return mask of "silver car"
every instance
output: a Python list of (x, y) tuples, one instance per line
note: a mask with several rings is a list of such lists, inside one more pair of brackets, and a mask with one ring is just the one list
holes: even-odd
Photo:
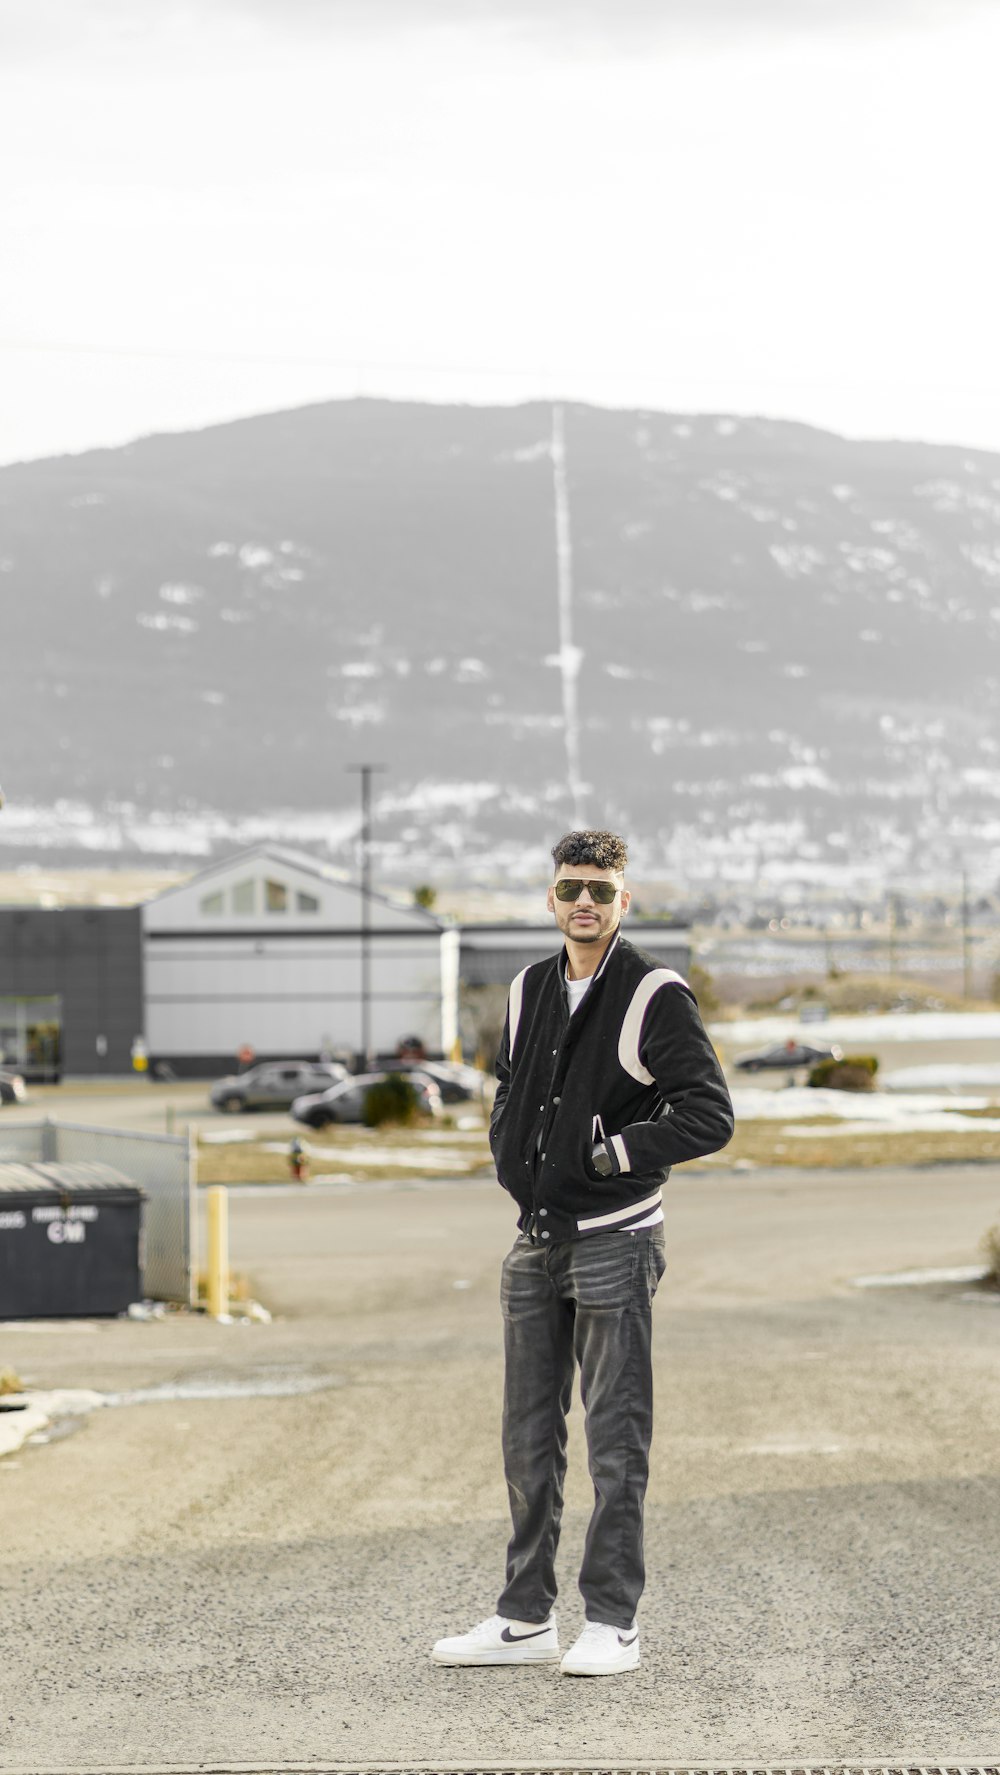
[(295, 1099), (307, 1093), (321, 1092), (348, 1077), (347, 1068), (340, 1063), (291, 1060), (259, 1063), (240, 1074), (221, 1078), (211, 1087), (210, 1100), (214, 1108), (232, 1114), (258, 1110), (288, 1110)]
[[(324, 1092), (300, 1097), (290, 1106), (293, 1119), (313, 1128), (322, 1128), (334, 1122), (363, 1123), (366, 1096), (373, 1087), (384, 1082), (389, 1075), (386, 1071), (351, 1076)], [(413, 1087), (421, 1110), (435, 1116), (442, 1113), (441, 1093), (436, 1081), (420, 1069), (409, 1069), (403, 1075)]]

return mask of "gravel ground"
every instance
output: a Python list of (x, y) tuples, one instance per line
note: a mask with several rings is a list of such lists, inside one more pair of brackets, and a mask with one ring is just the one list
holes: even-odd
[[(996, 1575), (1000, 1553), (1000, 1299), (959, 1286), (855, 1290), (855, 1274), (975, 1262), (979, 1236), (1000, 1211), (997, 1171), (967, 1166), (914, 1172), (678, 1172), (670, 1183), (667, 1274), (657, 1305), (657, 1426), (647, 1520), (648, 1589), (642, 1606), (643, 1666), (627, 1678), (575, 1683), (550, 1668), (456, 1671), (430, 1665), (429, 1643), (492, 1612), (501, 1580), (507, 1518), (497, 1450), (501, 1376), (496, 1267), (511, 1235), (510, 1203), (491, 1185), (232, 1192), (233, 1259), (277, 1317), (272, 1325), (220, 1325), (195, 1317), (0, 1330), (0, 1357), (32, 1385), (161, 1390), (159, 1398), (97, 1411), (72, 1432), (1, 1462), (0, 1760), (8, 1771), (211, 1763), (264, 1769), (294, 1762), (516, 1764), (965, 1763), (995, 1759), (1000, 1733)], [(589, 1504), (578, 1407), (561, 1560), (563, 1642), (572, 1640), (582, 1615), (575, 1579)], [(261, 1398), (256, 1387), (320, 1389)]]

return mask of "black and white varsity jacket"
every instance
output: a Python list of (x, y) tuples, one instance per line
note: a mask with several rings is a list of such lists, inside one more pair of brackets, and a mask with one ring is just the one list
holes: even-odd
[[(734, 1126), (731, 1097), (690, 988), (678, 973), (664, 967), (618, 934), (608, 948), (577, 1010), (570, 1014), (565, 981), (566, 951), (526, 968), (512, 982), (497, 1066), (498, 1088), (491, 1119), (490, 1140), (500, 1183), (518, 1203), (520, 1227), (557, 1242), (647, 1221), (661, 1203), (661, 1188), (673, 1163), (714, 1152), (730, 1141)], [(594, 1141), (605, 1141), (619, 1170), (602, 1178), (591, 1163)]]

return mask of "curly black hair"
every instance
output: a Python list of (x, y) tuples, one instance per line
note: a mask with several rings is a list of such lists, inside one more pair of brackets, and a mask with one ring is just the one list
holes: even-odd
[(628, 853), (625, 841), (614, 833), (604, 830), (580, 830), (566, 833), (553, 848), (552, 855), (557, 870), (562, 865), (591, 865), (598, 868), (623, 872), (627, 863)]

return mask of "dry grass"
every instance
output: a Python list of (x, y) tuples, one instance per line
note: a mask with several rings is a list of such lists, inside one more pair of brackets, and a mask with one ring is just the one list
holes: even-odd
[[(832, 1015), (949, 1010), (957, 1013), (996, 1010), (996, 1003), (987, 999), (968, 999), (935, 983), (930, 985), (922, 978), (903, 974), (845, 973), (828, 978), (819, 983), (790, 980), (758, 996), (748, 997), (739, 1003), (728, 1003), (716, 1014), (717, 1020), (741, 1019), (749, 1015), (771, 1016), (779, 1011), (795, 1014), (803, 1007), (819, 1001), (826, 1005)], [(823, 1031), (819, 1023), (817, 1035)]]
[[(993, 1132), (879, 1132), (875, 1129), (848, 1135), (837, 1133), (838, 1122), (825, 1116), (798, 1121), (790, 1128), (774, 1122), (741, 1122), (730, 1145), (709, 1162), (727, 1169), (741, 1162), (767, 1167), (838, 1169), (1000, 1160), (1000, 1134)], [(477, 1131), (407, 1130), (370, 1130), (347, 1128), (308, 1137), (311, 1174), (378, 1180), (434, 1177), (434, 1168), (411, 1163), (415, 1151), (428, 1158), (435, 1152), (446, 1153), (449, 1161), (440, 1174), (453, 1178), (489, 1176), (493, 1167), (486, 1135)], [(263, 1150), (270, 1141), (251, 1141), (228, 1144), (199, 1143), (198, 1176), (200, 1183), (291, 1182), (288, 1153)], [(829, 1136), (796, 1137), (798, 1128), (829, 1128)], [(977, 1117), (972, 1113), (968, 1118), (973, 1127)]]
[[(486, 1131), (439, 1128), (385, 1128), (374, 1130), (352, 1126), (300, 1135), (307, 1149), (310, 1174), (379, 1180), (434, 1176), (434, 1171), (425, 1163), (413, 1165), (412, 1154), (429, 1159), (436, 1151), (446, 1155), (448, 1162), (441, 1173), (450, 1177), (474, 1176), (491, 1169), (492, 1164)], [(199, 1140), (197, 1154), (199, 1184), (292, 1181), (288, 1151), (273, 1152), (265, 1149), (278, 1143), (273, 1135), (258, 1140), (217, 1144)]]
[[(970, 1133), (905, 1131), (879, 1132), (874, 1129), (847, 1135), (835, 1132), (839, 1124), (829, 1118), (818, 1117), (799, 1120), (791, 1128), (775, 1122), (739, 1122), (732, 1143), (711, 1162), (731, 1166), (742, 1159), (763, 1167), (830, 1168), (861, 1168), (1000, 1160), (1000, 1134), (994, 1132)], [(831, 1130), (827, 1139), (817, 1134), (798, 1139), (795, 1132), (801, 1128), (825, 1128)]]

